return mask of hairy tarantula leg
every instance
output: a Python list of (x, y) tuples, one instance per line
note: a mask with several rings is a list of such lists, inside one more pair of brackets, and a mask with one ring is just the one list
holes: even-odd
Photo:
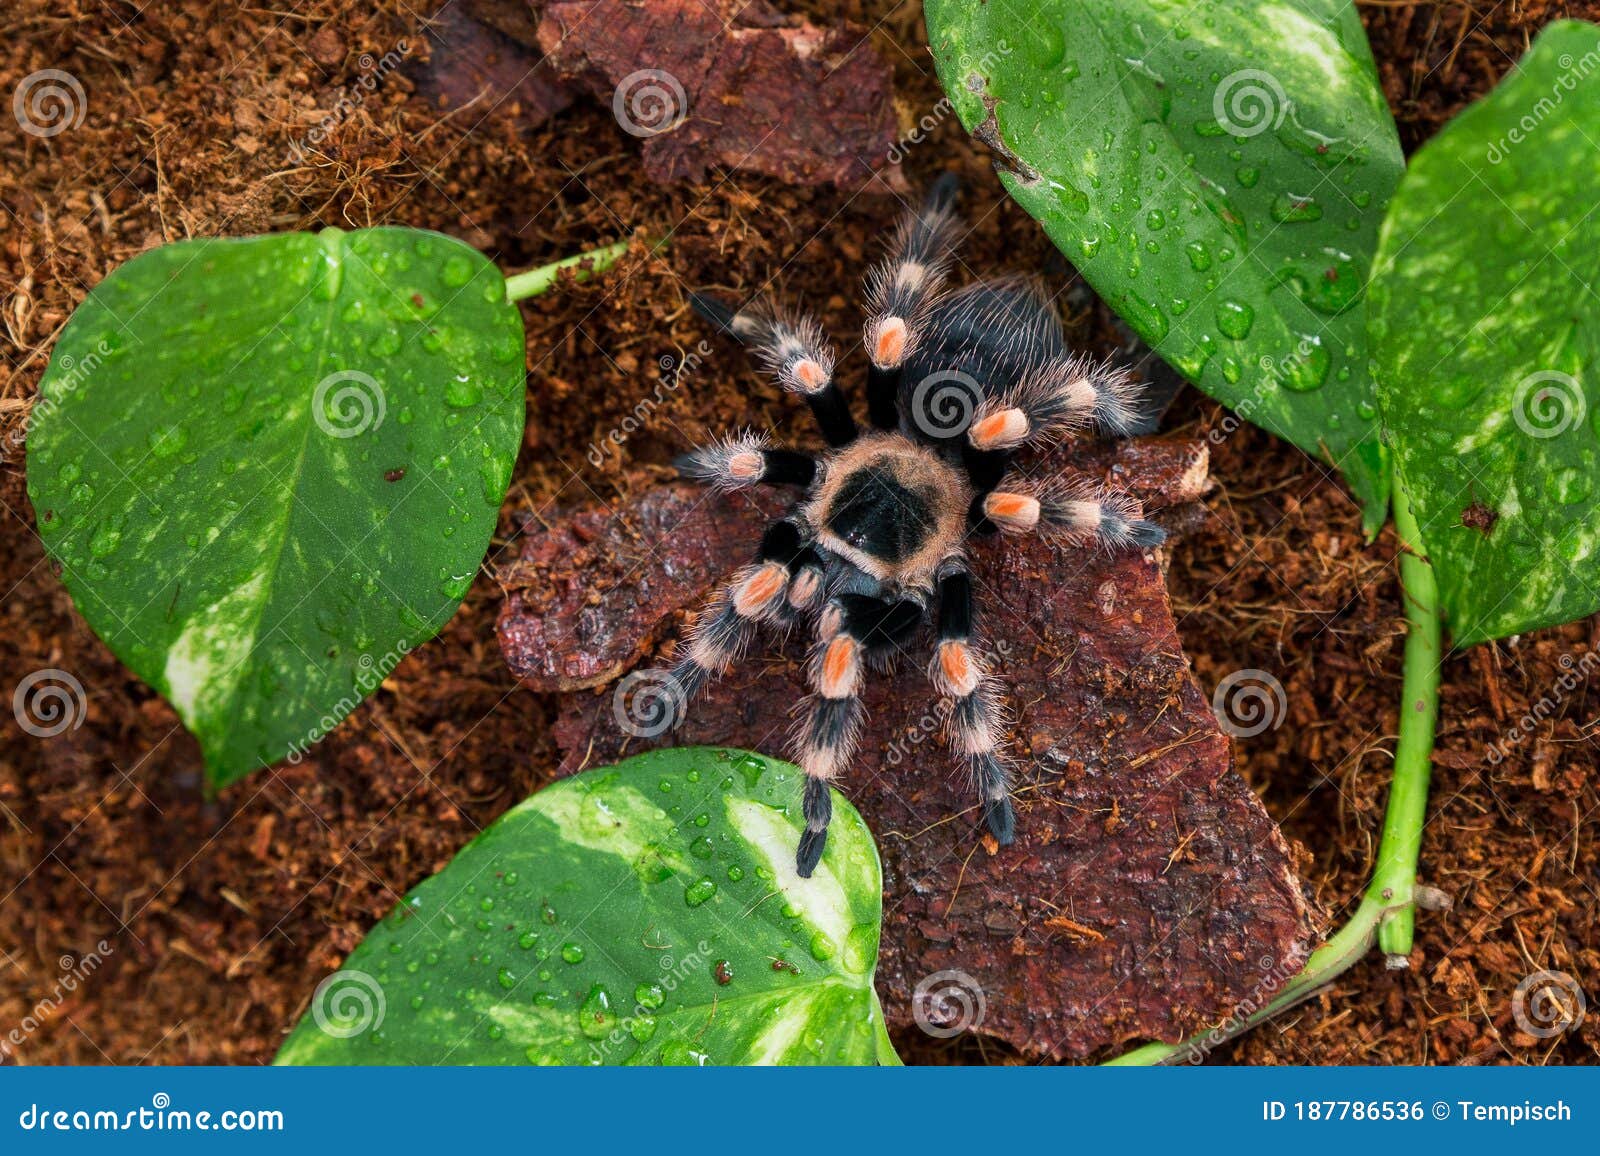
[(953, 753), (964, 761), (977, 788), (987, 826), (998, 843), (1008, 846), (1015, 838), (1015, 818), (1010, 796), (1010, 768), (997, 750), (1004, 722), (998, 688), (970, 643), (973, 621), (973, 597), (971, 577), (963, 564), (953, 563), (942, 569), (939, 580), (938, 644), (928, 670), (935, 689), (953, 705), (946, 726), (946, 740)]
[(750, 432), (728, 435), (673, 459), (680, 477), (705, 484), (718, 491), (731, 491), (759, 484), (810, 486), (816, 474), (816, 460), (811, 455), (787, 449), (771, 449), (766, 435)]
[(807, 668), (811, 691), (809, 710), (797, 737), (797, 761), (807, 777), (802, 806), (807, 825), (797, 850), (796, 865), (799, 876), (810, 878), (824, 850), (832, 809), (827, 785), (840, 774), (854, 753), (863, 714), (860, 693), (864, 680), (864, 659), (869, 648), (891, 644), (913, 631), (923, 612), (922, 603), (908, 598), (893, 602), (854, 594), (833, 600), (824, 610), (818, 625), (818, 640)]
[(815, 320), (803, 315), (791, 315), (767, 304), (736, 311), (724, 302), (704, 294), (690, 294), (690, 302), (696, 312), (751, 347), (766, 369), (775, 376), (783, 389), (804, 396), (830, 446), (837, 447), (853, 441), (857, 435), (856, 424), (833, 377), (834, 355)]
[(765, 532), (754, 564), (739, 569), (689, 632), (683, 654), (672, 668), (672, 676), (687, 703), (712, 677), (720, 677), (743, 655), (758, 622), (780, 618), (786, 610), (786, 595), (791, 579), (790, 567), (807, 551), (799, 525), (786, 519), (773, 522)]
[(954, 209), (957, 181), (954, 174), (948, 173), (933, 184), (920, 208), (905, 212), (884, 256), (869, 272), (866, 282), (867, 315), (863, 338), (870, 359), (867, 388), (870, 420), (877, 429), (893, 429), (899, 424), (896, 403), (903, 363), (916, 347), (929, 310), (942, 285), (952, 259), (956, 225)]
[(1131, 432), (1137, 421), (1138, 384), (1128, 368), (1081, 357), (1062, 357), (1048, 362), (1029, 372), (1005, 393), (985, 399), (967, 430), (968, 442), (976, 449), (988, 451), (1009, 450), (1028, 444), (1048, 445), (1093, 423), (1109, 435), (1122, 436)]
[(790, 615), (798, 615), (813, 610), (819, 605), (825, 590), (825, 571), (821, 557), (813, 547), (805, 546), (789, 564), (790, 578), (786, 598)]
[(1143, 518), (1140, 504), (1128, 494), (1105, 490), (1097, 492), (1052, 485), (992, 491), (981, 498), (981, 517), (1008, 533), (1036, 532), (1048, 537), (1058, 537), (1077, 545), (1098, 542), (1112, 550), (1155, 547), (1165, 541), (1166, 533), (1160, 526)]

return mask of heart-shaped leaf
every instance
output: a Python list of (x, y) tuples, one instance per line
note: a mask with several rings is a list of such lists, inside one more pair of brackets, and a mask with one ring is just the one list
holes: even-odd
[(1361, 502), (1369, 531), (1382, 525), (1390, 475), (1377, 431), (1366, 347), (1364, 286), (1382, 213), (1404, 164), (1356, 8), (1343, 0), (1282, 0), (1276, 3), (1151, 0), (927, 0), (929, 37), (942, 82), (967, 128), (995, 150), (1002, 181), (1107, 302), (1155, 349), (1190, 380), (1249, 420), (1339, 465)]
[(1600, 27), (1562, 21), (1547, 27), (1516, 68), (1490, 95), (1455, 118), (1414, 157), (1385, 223), (1372, 288), (1374, 345), (1384, 417), (1438, 582), (1454, 641), (1460, 646), (1572, 620), (1600, 609), (1600, 579), (1594, 570), (1600, 519), (1593, 492), (1600, 465), (1600, 298), (1596, 294), (1596, 256), (1600, 249)]
[(28, 482), (41, 536), (88, 624), (134, 672), (161, 691), (202, 745), (212, 785), (220, 786), (310, 745), (364, 699), (409, 649), (435, 634), (457, 607), (482, 559), (519, 445), (524, 411), (523, 328), (500, 273), (480, 253), (451, 238), (406, 228), (179, 242), (143, 254), (115, 270), (78, 308), (58, 342), (31, 419)]
[(276, 1058), (278, 1064), (896, 1064), (873, 987), (881, 914), (881, 878), (876, 850), (861, 817), (838, 792), (826, 853), (813, 877), (801, 880), (794, 871), (794, 850), (801, 832), (799, 770), (787, 764), (738, 751), (686, 748), (653, 752), (557, 782), (499, 818), (438, 874), (415, 888), (316, 991), (311, 1006)]

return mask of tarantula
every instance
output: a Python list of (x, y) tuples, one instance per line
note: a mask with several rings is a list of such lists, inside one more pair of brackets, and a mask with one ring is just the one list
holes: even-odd
[(1014, 451), (1043, 446), (1090, 427), (1125, 436), (1139, 423), (1136, 382), (1127, 370), (1068, 353), (1054, 306), (1036, 283), (1020, 278), (987, 279), (945, 294), (955, 239), (954, 180), (947, 176), (935, 185), (920, 208), (906, 212), (883, 257), (865, 279), (868, 431), (859, 430), (833, 374), (835, 356), (814, 320), (761, 303), (737, 310), (703, 293), (690, 296), (696, 312), (751, 347), (782, 388), (805, 398), (829, 447), (821, 456), (771, 447), (767, 436), (735, 433), (676, 459), (680, 475), (726, 491), (762, 484), (796, 487), (801, 495), (789, 513), (766, 528), (753, 563), (737, 571), (688, 634), (672, 673), (685, 703), (712, 677), (724, 674), (743, 654), (759, 624), (811, 623), (815, 638), (807, 669), (810, 688), (795, 739), (797, 759), (806, 776), (797, 872), (810, 877), (824, 850), (832, 810), (828, 786), (852, 759), (860, 727), (865, 666), (883, 669), (936, 606), (937, 644), (927, 671), (935, 691), (951, 700), (944, 738), (974, 779), (988, 827), (1000, 845), (1012, 843), (1015, 830), (1008, 762), (999, 749), (1006, 724), (997, 682), (974, 642), (974, 584), (967, 560), (967, 539), (1000, 531), (1043, 534), (1115, 548), (1151, 548), (1166, 536), (1125, 494), (1086, 490), (1011, 472)]

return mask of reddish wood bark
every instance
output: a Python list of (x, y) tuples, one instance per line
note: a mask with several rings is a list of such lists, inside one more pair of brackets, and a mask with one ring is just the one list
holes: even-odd
[[(1074, 1058), (1137, 1038), (1174, 1040), (1259, 1006), (1298, 969), (1314, 946), (1321, 919), (1304, 894), (1285, 839), (1232, 767), (1230, 747), (1187, 667), (1161, 579), (1165, 553), (1113, 556), (1029, 540), (980, 541), (973, 550), (982, 628), (1015, 707), (1011, 746), (1018, 763), (1019, 842), (1000, 850), (982, 833), (973, 798), (937, 738), (943, 715), (921, 666), (931, 639), (914, 641), (911, 660), (869, 682), (868, 718), (854, 768), (839, 785), (863, 812), (878, 839), (885, 870), (885, 920), (879, 990), (891, 1023), (939, 1030), (966, 1005), (941, 999), (951, 984), (982, 991), (982, 1015), (965, 1026), (1008, 1042), (1032, 1058)], [(729, 568), (747, 558), (766, 519), (785, 507), (781, 495), (721, 497), (675, 485), (648, 493), (615, 512), (579, 511), (528, 536), (499, 622), (502, 645), (517, 675), (537, 689), (565, 694), (555, 732), (568, 772), (643, 748), (620, 729), (610, 684), (631, 668), (668, 661), (672, 640)], [(768, 643), (690, 706), (683, 728), (648, 742), (709, 743), (782, 751), (803, 686), (804, 639)], [(1206, 485), (1203, 444), (1150, 439), (1074, 452), (1068, 471), (1117, 481), (1173, 522)]]

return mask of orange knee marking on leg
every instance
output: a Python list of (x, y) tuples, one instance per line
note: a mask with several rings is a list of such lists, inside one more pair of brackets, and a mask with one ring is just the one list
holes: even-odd
[(1008, 447), (1019, 443), (1026, 438), (1029, 431), (1029, 424), (1026, 414), (1020, 409), (1014, 407), (1002, 410), (981, 419), (972, 425), (969, 432), (969, 437), (973, 445), (981, 449)]
[(899, 364), (905, 353), (908, 339), (907, 325), (904, 319), (899, 317), (890, 317), (878, 327), (873, 350), (873, 359), (880, 367), (891, 368)]
[(939, 664), (946, 692), (957, 697), (963, 697), (971, 693), (977, 686), (978, 672), (969, 648), (965, 643), (957, 641), (941, 643), (939, 650)]
[(799, 609), (807, 608), (814, 602), (821, 589), (821, 581), (819, 575), (813, 570), (805, 569), (795, 578), (789, 588), (788, 599), (791, 605)]
[(819, 693), (828, 698), (843, 698), (852, 693), (859, 670), (857, 660), (856, 642), (847, 635), (838, 635), (828, 644), (822, 663)]
[(1040, 502), (1031, 495), (997, 491), (986, 496), (984, 505), (986, 514), (1004, 529), (1016, 531), (1032, 530), (1037, 524), (1040, 514)]
[(735, 599), (735, 609), (741, 616), (749, 617), (763, 610), (786, 586), (787, 574), (785, 568), (775, 563), (770, 563), (763, 566), (742, 585)]
[(728, 470), (731, 476), (741, 480), (751, 480), (758, 479), (764, 471), (764, 459), (761, 453), (753, 451), (735, 453), (729, 460)]
[(819, 392), (828, 385), (829, 377), (817, 361), (807, 358), (796, 363), (793, 370), (794, 376), (804, 390), (810, 393)]

